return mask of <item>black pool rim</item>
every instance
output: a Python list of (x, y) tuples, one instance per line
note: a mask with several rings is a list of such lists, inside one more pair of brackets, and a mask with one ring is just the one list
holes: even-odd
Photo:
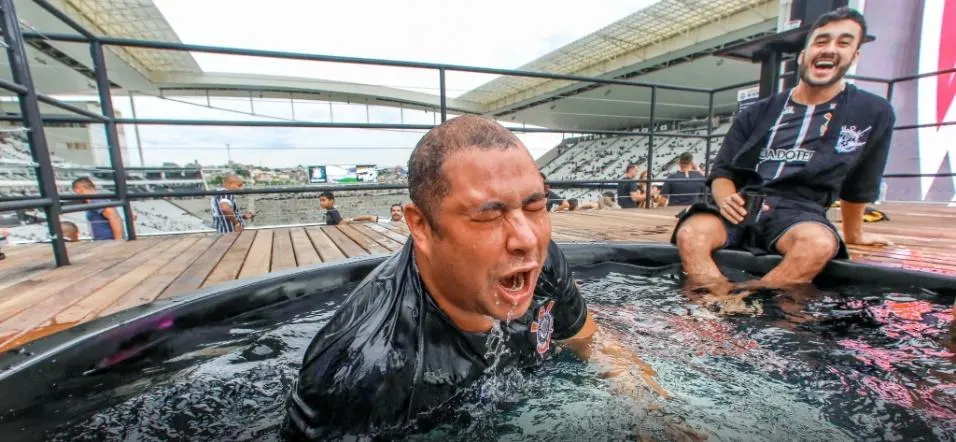
[[(18, 409), (24, 400), (51, 393), (57, 380), (81, 375), (91, 369), (97, 362), (114, 353), (126, 343), (142, 335), (155, 332), (163, 321), (174, 321), (176, 331), (231, 318), (252, 310), (287, 300), (332, 291), (347, 284), (358, 282), (387, 257), (383, 256), (350, 259), (344, 261), (270, 273), (258, 278), (234, 281), (175, 298), (163, 300), (125, 310), (36, 340), (0, 355), (0, 409), (0, 424), (4, 421), (4, 413)], [(883, 267), (841, 260), (829, 263), (820, 276), (828, 281), (861, 282), (894, 286), (919, 287), (934, 292), (950, 303), (956, 295), (956, 277), (930, 273)], [(673, 245), (638, 243), (558, 243), (573, 267), (612, 261), (623, 262), (650, 267), (679, 266), (677, 250)], [(764, 274), (780, 262), (781, 256), (755, 256), (743, 251), (721, 250), (714, 254), (720, 265), (739, 269), (755, 274)]]

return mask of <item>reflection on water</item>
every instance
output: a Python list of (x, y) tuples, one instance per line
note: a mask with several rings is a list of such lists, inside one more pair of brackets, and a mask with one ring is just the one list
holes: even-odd
[[(759, 295), (760, 315), (718, 316), (708, 308), (686, 301), (674, 276), (642, 275), (627, 265), (609, 264), (578, 270), (577, 276), (600, 325), (615, 332), (656, 370), (660, 384), (671, 394), (668, 400), (653, 402), (612, 394), (608, 384), (566, 350), (558, 354), (551, 363), (531, 372), (505, 371), (471, 390), (453, 420), (411, 440), (632, 440), (641, 435), (673, 440), (673, 428), (686, 427), (713, 440), (956, 440), (956, 358), (952, 352), (952, 308), (917, 290), (907, 292), (861, 287), (822, 288), (811, 295)], [(303, 352), (317, 329), (328, 320), (333, 307), (303, 299), (232, 324), (209, 327), (163, 345), (183, 345), (190, 352), (154, 362), (142, 362), (123, 376), (128, 379), (121, 387), (96, 392), (89, 400), (99, 411), (50, 404), (58, 428), (47, 434), (54, 440), (277, 440), (285, 396), (298, 369)]]

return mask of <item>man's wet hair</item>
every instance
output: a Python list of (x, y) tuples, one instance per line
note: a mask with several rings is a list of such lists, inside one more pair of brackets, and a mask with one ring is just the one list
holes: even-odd
[(694, 160), (693, 154), (689, 152), (684, 152), (686, 153), (682, 153), (679, 157), (679, 164), (682, 165), (686, 165), (693, 164), (693, 160)]
[(865, 18), (862, 13), (854, 9), (845, 6), (823, 14), (814, 22), (807, 35), (806, 47), (810, 45), (814, 31), (831, 23), (844, 20), (850, 20), (855, 22), (861, 27), (861, 34), (857, 43), (857, 49), (861, 46), (867, 34), (867, 27)]
[(402, 209), (402, 204), (398, 203), (397, 203), (390, 205), (390, 211), (391, 209), (391, 208), (398, 207), (401, 209)]
[(95, 188), (95, 185), (91, 179), (87, 177), (81, 177), (74, 180), (71, 185), (71, 189), (76, 187), (78, 185), (83, 185), (84, 187)]
[(448, 157), (468, 149), (490, 150), (492, 149), (505, 150), (522, 146), (520, 140), (510, 131), (492, 120), (478, 116), (464, 115), (447, 121), (427, 132), (415, 146), (408, 163), (408, 180), (410, 199), (420, 209), (433, 230), (437, 230), (437, 219), (441, 199), (450, 192), (450, 183), (443, 171), (443, 167)]
[(325, 197), (326, 198), (333, 201), (336, 199), (331, 191), (323, 191), (323, 192), (319, 194), (319, 198)]

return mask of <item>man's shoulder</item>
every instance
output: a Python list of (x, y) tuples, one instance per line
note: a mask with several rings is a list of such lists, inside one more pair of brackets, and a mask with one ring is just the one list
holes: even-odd
[(871, 108), (888, 109), (892, 109), (891, 103), (884, 97), (861, 88), (854, 85), (848, 85), (854, 93), (853, 99), (854, 101), (854, 105), (863, 104)]

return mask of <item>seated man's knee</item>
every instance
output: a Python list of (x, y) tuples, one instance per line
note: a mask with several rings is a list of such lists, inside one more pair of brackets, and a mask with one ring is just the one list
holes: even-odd
[(797, 251), (801, 254), (822, 260), (830, 260), (835, 254), (839, 246), (834, 232), (828, 228), (817, 223), (805, 223), (796, 226), (788, 233), (792, 235), (789, 250), (783, 252), (785, 253)]
[(707, 213), (692, 216), (681, 225), (677, 232), (677, 245), (679, 249), (689, 248), (710, 247), (712, 248), (726, 241), (726, 233), (721, 220), (718, 216)]

